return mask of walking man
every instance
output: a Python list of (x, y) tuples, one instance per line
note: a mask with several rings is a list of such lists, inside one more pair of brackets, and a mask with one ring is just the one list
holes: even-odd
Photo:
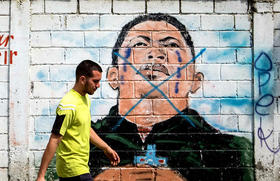
[(56, 151), (56, 168), (60, 181), (93, 181), (89, 172), (88, 160), (89, 160), (90, 143), (103, 150), (105, 154), (109, 159), (112, 165), (116, 166), (120, 161), (118, 154), (99, 137), (91, 127), (90, 101), (88, 94), (92, 95), (100, 86), (100, 82), (102, 75), (102, 69), (98, 64), (90, 60), (84, 60), (76, 67), (76, 81), (74, 87), (63, 97), (58, 106), (56, 112), (56, 119), (53, 126), (48, 144), (42, 158), (40, 169), (38, 174), (37, 181), (45, 181), (44, 177), (49, 164)]

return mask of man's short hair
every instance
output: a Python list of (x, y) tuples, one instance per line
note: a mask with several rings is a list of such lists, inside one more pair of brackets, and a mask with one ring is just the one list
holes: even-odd
[(192, 58), (193, 56), (194, 58), (195, 54), (193, 43), (189, 34), (185, 26), (186, 25), (184, 25), (174, 17), (171, 16), (167, 14), (160, 13), (156, 13), (154, 14), (149, 14), (141, 16), (139, 16), (131, 21), (125, 25), (123, 27), (113, 48), (112, 55), (112, 63), (113, 65), (117, 65), (118, 63), (118, 58), (116, 54), (115, 56), (115, 52), (119, 53), (119, 48), (121, 48), (121, 46), (129, 30), (136, 25), (146, 21), (164, 21), (176, 27), (183, 37), (186, 43), (189, 47), (191, 50)]
[(90, 77), (92, 77), (93, 76), (92, 71), (95, 70), (101, 72), (102, 72), (102, 68), (97, 63), (90, 60), (84, 60), (77, 66), (76, 71), (76, 82), (78, 81), (81, 76)]

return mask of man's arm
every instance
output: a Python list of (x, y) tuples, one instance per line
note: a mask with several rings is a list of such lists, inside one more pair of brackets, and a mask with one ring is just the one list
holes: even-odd
[(95, 131), (91, 128), (90, 131), (90, 140), (92, 144), (93, 144), (100, 149), (104, 151), (105, 155), (110, 159), (112, 165), (115, 166), (120, 162), (120, 159), (117, 153), (108, 145), (97, 135)]
[(39, 172), (38, 173), (37, 181), (45, 181), (44, 177), (49, 164), (53, 157), (60, 142), (62, 138), (62, 136), (61, 135), (57, 135), (52, 133), (49, 140), (48, 144), (42, 158)]

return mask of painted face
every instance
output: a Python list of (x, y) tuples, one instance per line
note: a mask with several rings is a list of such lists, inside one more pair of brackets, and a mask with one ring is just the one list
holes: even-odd
[[(126, 60), (118, 57), (118, 68), (111, 68), (108, 73), (108, 80), (118, 80), (118, 84), (110, 84), (114, 88), (118, 88), (120, 92), (119, 95), (119, 113), (126, 116), (127, 119), (140, 125), (152, 125), (157, 122), (165, 120), (177, 114), (188, 106), (188, 93), (198, 89), (197, 84), (194, 84), (195, 77), (194, 64), (189, 64), (187, 68), (181, 69), (181, 67), (187, 64), (192, 58), (191, 51), (178, 29), (172, 25), (163, 21), (147, 21), (136, 25), (130, 30), (126, 36), (119, 52)], [(142, 103), (136, 104), (140, 101)]]
[(97, 89), (98, 88), (100, 87), (100, 82), (102, 75), (102, 73), (98, 71), (94, 70), (92, 72), (93, 76), (91, 77), (86, 78), (85, 89), (85, 93), (90, 94), (88, 95), (93, 95), (94, 93)]

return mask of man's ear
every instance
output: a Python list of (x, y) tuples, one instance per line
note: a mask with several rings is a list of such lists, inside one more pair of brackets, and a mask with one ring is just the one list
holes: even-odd
[(117, 89), (119, 87), (118, 82), (118, 68), (116, 67), (110, 67), (107, 72), (107, 80), (109, 81), (109, 85), (113, 88), (111, 89), (115, 89), (113, 90)]
[(194, 78), (190, 92), (193, 94), (201, 87), (201, 84), (204, 78), (204, 77), (203, 73), (199, 72), (197, 72), (194, 76)]
[(83, 85), (87, 84), (86, 83), (86, 77), (82, 75), (81, 77), (80, 75), (79, 82)]

